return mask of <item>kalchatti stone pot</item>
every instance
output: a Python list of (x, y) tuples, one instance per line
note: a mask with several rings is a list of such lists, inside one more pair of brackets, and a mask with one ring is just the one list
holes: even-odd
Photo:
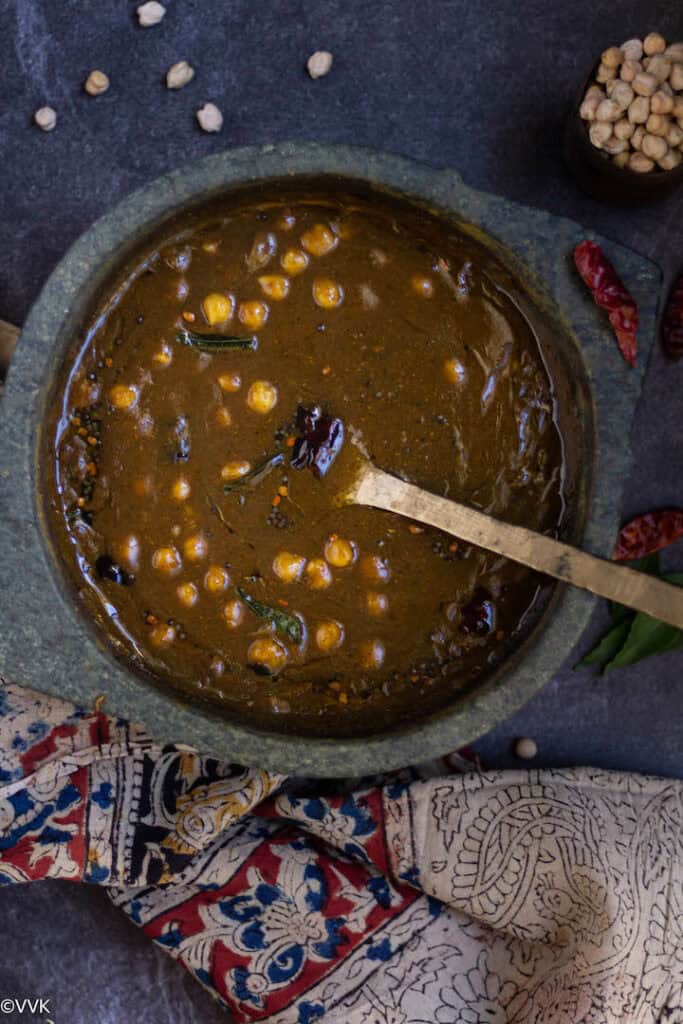
[(548, 327), (544, 344), (558, 356), (564, 379), (559, 382), (560, 400), (570, 405), (577, 424), (576, 449), (579, 456), (572, 539), (598, 555), (610, 554), (618, 522), (622, 487), (630, 465), (629, 431), (653, 337), (659, 272), (651, 263), (612, 243), (600, 240), (636, 296), (641, 312), (641, 349), (635, 371), (621, 359), (605, 315), (596, 308), (572, 267), (571, 252), (578, 240), (596, 236), (570, 221), (469, 189), (452, 170), (439, 170), (402, 158), (366, 149), (313, 143), (292, 143), (226, 151), (159, 178), (97, 221), (70, 249), (44, 286), (23, 328), (0, 407), (0, 671), (5, 679), (91, 706), (98, 694), (106, 694), (106, 711), (144, 722), (159, 743), (187, 743), (204, 753), (281, 772), (325, 776), (356, 775), (418, 762), (454, 749), (486, 732), (522, 705), (552, 677), (578, 639), (591, 612), (594, 600), (583, 592), (558, 585), (543, 619), (524, 645), (498, 671), (437, 715), (390, 733), (348, 740), (302, 738), (282, 733), (258, 732), (234, 723), (207, 707), (187, 704), (135, 674), (103, 647), (75, 604), (50, 547), (42, 517), (40, 447), (41, 428), (51, 383), (79, 322), (109, 274), (149, 232), (182, 207), (239, 186), (298, 175), (329, 176), (329, 188), (361, 182), (381, 192), (401, 195), (443, 215), (483, 239), (524, 284), (544, 314)]

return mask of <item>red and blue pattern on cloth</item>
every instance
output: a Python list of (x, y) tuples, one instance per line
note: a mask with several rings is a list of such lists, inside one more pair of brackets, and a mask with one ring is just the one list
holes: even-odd
[(340, 784), (332, 796), (309, 781), (293, 780), (204, 758), (182, 745), (160, 749), (141, 727), (10, 685), (0, 686), (0, 884), (55, 878), (104, 885), (117, 906), (200, 981), (240, 1022), (364, 1024), (599, 1024), (683, 1022), (682, 786), (677, 782), (595, 771), (477, 772), (461, 757), (353, 787)]

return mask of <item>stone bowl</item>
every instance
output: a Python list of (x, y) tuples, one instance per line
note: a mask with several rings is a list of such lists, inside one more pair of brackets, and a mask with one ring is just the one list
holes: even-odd
[(642, 341), (637, 370), (630, 369), (620, 357), (604, 314), (594, 305), (574, 271), (570, 254), (577, 241), (594, 235), (570, 221), (469, 189), (453, 170), (438, 170), (400, 157), (360, 148), (312, 143), (288, 143), (225, 151), (166, 175), (126, 199), (95, 223), (70, 249), (44, 286), (23, 328), (0, 407), (0, 671), (5, 679), (91, 707), (97, 695), (106, 694), (106, 711), (143, 722), (157, 742), (188, 744), (206, 754), (280, 772), (322, 776), (361, 775), (439, 756), (468, 743), (511, 714), (553, 677), (579, 638), (594, 605), (591, 595), (558, 585), (541, 620), (526, 642), (495, 672), (434, 716), (391, 732), (350, 739), (319, 739), (280, 732), (257, 731), (231, 721), (209, 706), (186, 703), (139, 676), (115, 658), (77, 608), (52, 550), (42, 512), (41, 430), (56, 373), (79, 324), (106, 279), (143, 239), (180, 209), (231, 189), (300, 176), (324, 178), (330, 188), (361, 188), (398, 196), (440, 215), (478, 237), (508, 267), (543, 314), (546, 336), (538, 339), (547, 358), (554, 363), (559, 402), (575, 423), (574, 513), (568, 538), (597, 554), (609, 557), (618, 523), (621, 492), (630, 465), (629, 433), (652, 337), (659, 282), (658, 268), (622, 247), (600, 240), (640, 303)]

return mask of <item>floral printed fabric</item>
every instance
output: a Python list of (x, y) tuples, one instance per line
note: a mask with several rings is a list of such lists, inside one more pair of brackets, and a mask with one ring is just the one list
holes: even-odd
[(161, 749), (138, 726), (9, 685), (0, 686), (0, 881), (8, 884), (50, 877), (106, 885), (114, 902), (230, 1009), (236, 1020), (275, 1024), (527, 1024), (681, 1024), (683, 1020), (683, 954), (682, 783), (594, 770), (473, 773), (459, 757), (379, 783), (330, 788), (212, 761), (183, 746)]

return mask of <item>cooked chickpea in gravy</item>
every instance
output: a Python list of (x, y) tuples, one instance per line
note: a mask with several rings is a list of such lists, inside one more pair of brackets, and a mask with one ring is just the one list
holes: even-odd
[[(274, 185), (182, 213), (155, 235), (113, 276), (74, 344), (56, 388), (49, 437), (48, 509), (55, 543), (85, 609), (132, 668), (188, 697), (220, 705), (226, 714), (259, 727), (330, 736), (370, 733), (434, 712), (494, 670), (527, 635), (547, 601), (551, 586), (528, 570), (431, 529), (373, 509), (340, 506), (334, 499), (359, 447), (379, 466), (434, 492), (538, 530), (557, 535), (565, 520), (564, 444), (558, 427), (555, 388), (532, 325), (511, 297), (510, 272), (469, 233), (399, 200)], [(343, 423), (345, 443), (325, 476), (292, 465), (298, 410), (316, 408)]]

